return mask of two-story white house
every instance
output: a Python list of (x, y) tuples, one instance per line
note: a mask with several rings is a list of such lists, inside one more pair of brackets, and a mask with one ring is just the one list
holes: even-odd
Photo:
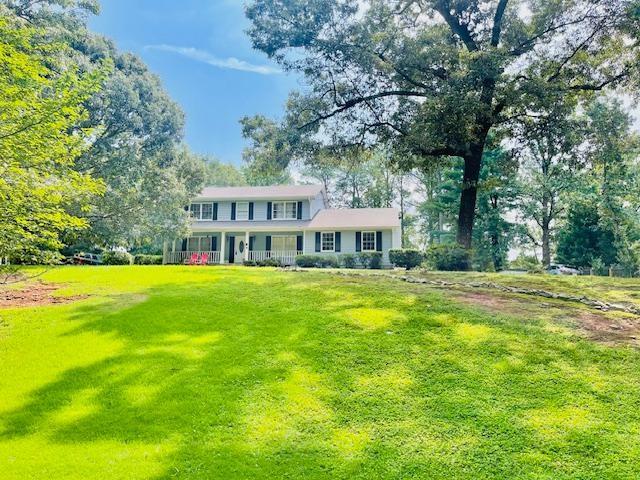
[(296, 255), (306, 254), (338, 256), (345, 253), (378, 252), (383, 253), (383, 265), (389, 265), (388, 250), (401, 248), (401, 235), (399, 211), (393, 208), (328, 209), (327, 195), (322, 186), (314, 185), (290, 185), (262, 187), (207, 187), (188, 207), (192, 221), (192, 236), (174, 242), (165, 249), (164, 263), (185, 263), (196, 253), (201, 255), (205, 252), (208, 263), (241, 264), (245, 261), (258, 261), (273, 257), (287, 265), (294, 264)]

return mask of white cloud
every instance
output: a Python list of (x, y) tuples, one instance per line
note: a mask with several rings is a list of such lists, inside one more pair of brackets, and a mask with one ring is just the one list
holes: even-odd
[(210, 65), (219, 68), (236, 70), (250, 72), (265, 75), (279, 74), (281, 71), (274, 67), (263, 65), (256, 65), (234, 57), (222, 58), (217, 57), (209, 52), (191, 47), (185, 47), (163, 44), (157, 45), (148, 45), (144, 47), (147, 49), (175, 53), (190, 59)]

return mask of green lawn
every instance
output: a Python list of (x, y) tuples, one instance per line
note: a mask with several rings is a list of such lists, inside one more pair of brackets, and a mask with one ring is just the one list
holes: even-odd
[(628, 479), (640, 477), (640, 351), (629, 346), (609, 347), (578, 336), (572, 329), (543, 317), (497, 313), (465, 303), (444, 291), (382, 278), (348, 278), (314, 272), (288, 273), (267, 268), (131, 267), (61, 268), (45, 274), (43, 281), (64, 284), (58, 295), (88, 295), (83, 299), (58, 305), (0, 310), (0, 479), (157, 479), (161, 478), (234, 479), (324, 478), (533, 479)]

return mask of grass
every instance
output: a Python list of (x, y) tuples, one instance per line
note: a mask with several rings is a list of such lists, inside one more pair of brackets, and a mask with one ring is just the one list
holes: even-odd
[(640, 352), (630, 347), (603, 347), (543, 318), (494, 313), (459, 302), (442, 291), (376, 277), (339, 277), (316, 272), (290, 273), (267, 269), (146, 266), (132, 267), (61, 268), (44, 275), (43, 280), (62, 284), (59, 295), (89, 295), (84, 299), (61, 305), (0, 310), (0, 477), (4, 479), (54, 478), (165, 479), (381, 478), (480, 479), (484, 478), (569, 479), (636, 478), (640, 477)]

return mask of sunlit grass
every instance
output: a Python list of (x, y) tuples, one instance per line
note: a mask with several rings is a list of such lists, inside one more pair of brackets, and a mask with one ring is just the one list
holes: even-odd
[[(640, 477), (640, 352), (629, 347), (603, 346), (581, 338), (566, 324), (559, 325), (541, 309), (491, 311), (447, 297), (447, 292), (377, 277), (338, 277), (321, 273), (286, 273), (266, 268), (145, 267), (61, 268), (45, 274), (42, 280), (62, 285), (57, 295), (89, 295), (70, 304), (0, 310), (0, 479), (115, 479), (380, 478), (451, 479), (504, 478), (595, 479)], [(626, 282), (591, 283), (581, 278), (574, 288), (623, 297)], [(575, 279), (541, 279), (570, 290)]]

